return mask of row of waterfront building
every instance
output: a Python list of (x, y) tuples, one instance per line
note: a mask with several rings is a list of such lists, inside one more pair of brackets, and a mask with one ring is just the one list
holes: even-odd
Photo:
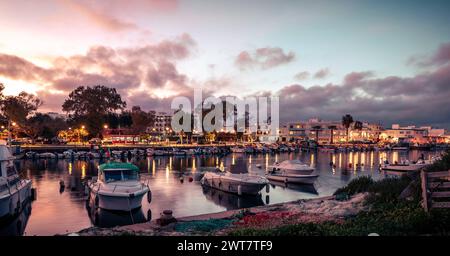
[[(439, 129), (429, 126), (402, 126), (395, 124), (388, 128), (383, 127), (381, 123), (359, 122), (357, 121), (349, 124), (348, 128), (343, 124), (341, 120), (332, 121), (322, 120), (318, 118), (314, 118), (304, 121), (289, 122), (280, 126), (276, 136), (271, 135), (270, 132), (265, 131), (250, 132), (248, 129), (243, 136), (238, 137), (236, 134), (217, 131), (220, 134), (212, 137), (205, 137), (203, 133), (194, 132), (189, 136), (196, 137), (197, 142), (201, 138), (206, 141), (211, 140), (234, 141), (238, 140), (247, 141), (274, 142), (272, 141), (289, 142), (315, 141), (322, 145), (351, 142), (375, 142), (398, 143), (420, 144), (433, 143), (450, 143), (450, 134), (444, 129)], [(147, 127), (145, 131), (137, 132), (127, 128), (117, 129), (105, 129), (103, 136), (106, 140), (119, 143), (131, 143), (139, 142), (142, 138), (142, 134), (146, 134), (148, 139), (154, 141), (163, 141), (176, 139), (180, 135), (174, 133), (171, 126), (172, 114), (164, 112), (156, 112), (153, 124)]]
[(432, 143), (450, 143), (450, 136), (445, 129), (437, 129), (430, 126), (423, 126), (417, 127), (413, 125), (407, 126), (401, 126), (398, 124), (394, 124), (389, 128), (384, 128), (381, 124), (377, 123), (361, 122), (360, 127), (355, 127), (353, 122), (348, 129), (343, 125), (341, 121), (327, 121), (314, 118), (307, 121), (291, 122), (281, 127), (279, 136), (281, 141), (296, 141), (313, 140), (321, 144), (344, 143), (348, 141), (369, 142), (377, 142), (382, 141), (390, 143), (415, 143), (419, 144)]

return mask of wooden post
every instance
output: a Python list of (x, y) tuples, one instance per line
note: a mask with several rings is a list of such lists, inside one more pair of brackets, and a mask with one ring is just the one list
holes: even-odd
[(422, 203), (425, 210), (426, 211), (428, 212), (429, 208), (428, 210), (429, 203), (428, 200), (428, 194), (427, 190), (428, 188), (427, 179), (427, 175), (425, 171), (423, 169), (421, 172), (421, 185), (422, 191), (423, 203)]

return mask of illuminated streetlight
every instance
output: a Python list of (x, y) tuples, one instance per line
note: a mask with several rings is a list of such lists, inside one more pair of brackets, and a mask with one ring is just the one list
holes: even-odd
[(85, 129), (85, 126), (83, 125), (82, 124), (81, 129)]
[(102, 127), (104, 127), (104, 129), (108, 129), (108, 125), (106, 124)]
[(18, 124), (16, 122), (12, 122), (12, 126), (16, 126)]

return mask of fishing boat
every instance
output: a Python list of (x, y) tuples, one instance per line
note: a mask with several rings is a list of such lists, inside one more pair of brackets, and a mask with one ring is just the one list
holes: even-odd
[(314, 170), (315, 169), (308, 165), (303, 163), (299, 160), (286, 160), (278, 164), (277, 162), (273, 165), (269, 166), (269, 170), (272, 171), (282, 171), (286, 173), (286, 174), (307, 175), (311, 174)]
[(138, 167), (130, 163), (114, 162), (99, 165), (98, 176), (87, 182), (87, 187), (89, 195), (89, 201), (92, 202), (95, 207), (108, 210), (129, 211), (141, 207), (142, 203), (142, 198), (146, 193), (149, 201), (151, 200), (151, 193), (148, 184), (148, 180), (145, 182), (141, 182)]
[(316, 181), (319, 176), (320, 175), (314, 174), (297, 174), (287, 173), (284, 171), (272, 171), (267, 174), (266, 177), (268, 180), (281, 182), (288, 183), (308, 184), (312, 184)]
[(0, 172), (0, 219), (6, 217), (10, 216), (14, 216), (20, 213), (24, 206), (31, 198), (32, 193), (31, 188), (32, 184), (31, 180), (27, 179), (21, 179), (15, 167), (13, 162), (14, 158), (9, 149), (6, 145), (0, 145), (0, 163), (1, 167)]
[(249, 173), (239, 173), (237, 174), (229, 172), (225, 172), (217, 171), (213, 172), (209, 171), (210, 172), (206, 172), (201, 180), (202, 185), (211, 187), (223, 191), (240, 195), (257, 195), (269, 182), (266, 178), (261, 176), (248, 174)]

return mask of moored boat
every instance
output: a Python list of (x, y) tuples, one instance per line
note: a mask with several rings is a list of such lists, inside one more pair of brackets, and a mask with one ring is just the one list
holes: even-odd
[(148, 193), (148, 199), (151, 200), (151, 193), (147, 182), (141, 182), (138, 167), (129, 163), (114, 162), (103, 164), (99, 166), (98, 177), (95, 177), (86, 184), (89, 191), (89, 200), (97, 207), (108, 210), (129, 211), (141, 207), (144, 195)]
[(28, 179), (21, 179), (15, 167), (13, 162), (14, 158), (6, 145), (0, 145), (0, 214), (0, 218), (11, 216), (14, 216), (20, 213), (22, 209), (31, 198), (32, 193), (31, 190), (32, 182)]
[(299, 160), (286, 160), (280, 163), (275, 163), (274, 165), (268, 166), (270, 171), (282, 171), (286, 173), (287, 174), (296, 174), (307, 175), (311, 174), (314, 170), (315, 169), (308, 165), (303, 163)]
[(236, 174), (228, 172), (222, 172), (218, 171), (216, 172), (206, 172), (201, 180), (201, 184), (207, 186), (227, 192), (236, 194), (241, 195), (257, 195), (269, 182), (265, 177), (243, 173)]

